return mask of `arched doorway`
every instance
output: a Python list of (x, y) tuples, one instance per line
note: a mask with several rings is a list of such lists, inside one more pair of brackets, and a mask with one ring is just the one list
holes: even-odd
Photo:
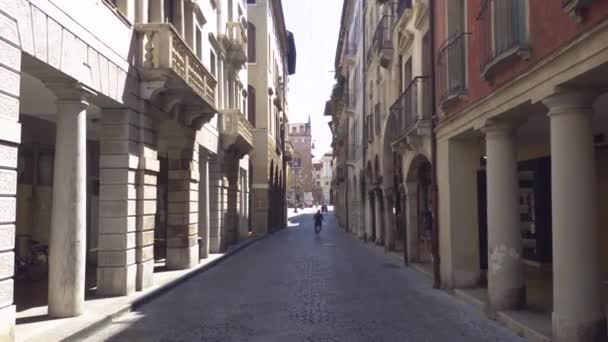
[(416, 262), (429, 263), (433, 261), (432, 242), (433, 217), (432, 212), (433, 202), (431, 183), (431, 163), (424, 155), (418, 155), (411, 162), (405, 181), (406, 206), (405, 217), (406, 223), (407, 257), (410, 262)]

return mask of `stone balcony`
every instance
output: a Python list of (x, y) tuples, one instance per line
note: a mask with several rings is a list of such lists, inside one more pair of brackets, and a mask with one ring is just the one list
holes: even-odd
[(393, 146), (398, 148), (403, 147), (411, 149), (418, 147), (423, 137), (430, 137), (431, 133), (431, 109), (432, 105), (430, 101), (431, 82), (427, 76), (419, 76), (414, 78), (403, 92), (391, 107), (388, 127), (390, 128), (386, 133)]
[(189, 121), (201, 120), (201, 115), (207, 120), (217, 112), (215, 102), (216, 80), (186, 43), (180, 36), (172, 25), (168, 23), (135, 24), (135, 30), (145, 41), (142, 65), (140, 66), (143, 85), (143, 96), (148, 99), (160, 93), (166, 94), (168, 98), (176, 99), (188, 109)]
[(227, 150), (231, 149), (235, 151), (240, 158), (253, 150), (253, 135), (254, 127), (239, 109), (228, 109), (228, 110), (224, 110), (221, 116), (222, 118), (223, 136), (224, 148)]
[(247, 38), (246, 29), (240, 21), (231, 21), (227, 23), (225, 34), (221, 35), (221, 40), (226, 52), (228, 62), (237, 69), (240, 69), (247, 61)]

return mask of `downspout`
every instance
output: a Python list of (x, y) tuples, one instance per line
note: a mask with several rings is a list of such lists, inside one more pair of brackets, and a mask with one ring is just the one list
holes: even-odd
[(345, 196), (345, 202), (346, 224), (346, 231), (349, 232), (350, 230), (349, 222), (350, 224), (349, 215), (349, 205), (348, 200), (349, 202), (348, 192), (349, 188), (348, 184), (349, 178), (350, 180), (348, 169), (348, 159), (349, 145), (348, 143), (350, 139), (349, 132), (350, 132), (349, 125), (349, 119), (347, 115), (346, 120), (347, 135), (346, 138), (346, 152), (347, 156), (346, 157), (346, 180), (345, 185), (346, 183)]
[[(366, 123), (366, 114), (365, 114), (367, 106), (366, 96), (367, 76), (366, 46), (367, 26), (366, 16), (367, 6), (367, 0), (362, 2), (366, 4), (362, 12), (362, 28), (361, 32), (363, 32), (362, 37), (362, 74), (363, 83), (361, 88), (363, 101), (362, 105), (363, 115), (362, 122)], [(362, 203), (363, 221), (363, 234), (364, 240), (367, 240), (366, 228), (367, 216), (367, 209), (366, 200), (368, 200), (367, 185), (367, 180), (364, 182)], [(362, 135), (366, 138), (362, 142), (362, 167), (364, 171), (366, 168), (368, 136), (367, 138), (368, 129), (367, 124), (363, 125), (365, 132), (366, 133)], [(367, 177), (365, 170), (363, 174)], [(359, 175), (360, 179), (361, 175)]]
[(434, 265), (434, 282), (433, 287), (437, 289), (441, 286), (439, 243), (439, 227), (438, 204), (437, 168), (437, 150), (436, 135), (435, 131), (437, 118), (436, 107), (437, 109), (436, 96), (436, 71), (434, 58), (435, 54), (435, 0), (430, 0), (430, 48), (430, 55), (433, 59), (431, 65), (431, 100), (432, 104), (431, 129), (431, 147), (432, 189), (433, 203), (432, 207), (433, 223), (433, 229), (432, 244)]

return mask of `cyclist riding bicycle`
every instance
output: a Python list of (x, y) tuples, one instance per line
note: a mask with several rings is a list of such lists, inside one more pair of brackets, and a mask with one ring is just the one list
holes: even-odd
[(317, 235), (320, 233), (324, 219), (323, 215), (322, 215), (320, 210), (318, 210), (316, 214), (314, 216), (315, 231), (315, 235)]

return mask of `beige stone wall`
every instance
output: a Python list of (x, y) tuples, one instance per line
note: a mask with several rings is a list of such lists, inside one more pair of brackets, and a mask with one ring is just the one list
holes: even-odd
[(0, 255), (2, 262), (0, 268), (0, 339), (9, 340), (14, 339), (15, 310), (13, 303), (13, 250), (15, 242), (15, 234), (17, 179), (18, 145), (21, 139), (21, 128), (18, 122), (19, 116), (19, 83), (21, 67), (21, 43), (19, 25), (16, 21), (18, 17), (17, 8), (3, 6), (4, 10), (0, 14), (1, 21), (0, 28), (0, 65), (0, 72), (7, 81), (0, 84), (2, 91), (0, 98), (0, 166), (1, 170), (0, 175)]

